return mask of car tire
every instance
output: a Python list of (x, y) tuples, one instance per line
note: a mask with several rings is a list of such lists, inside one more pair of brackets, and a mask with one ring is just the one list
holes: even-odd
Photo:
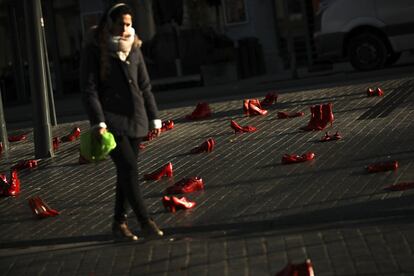
[(401, 52), (396, 52), (398, 53), (392, 52), (387, 58), (385, 64), (386, 67), (391, 66), (397, 62), (401, 56)]
[(386, 62), (388, 52), (385, 43), (381, 37), (372, 33), (363, 33), (353, 37), (349, 40), (348, 47), (348, 54), (349, 60), (351, 64), (355, 69), (363, 71), (379, 69), (384, 67)]

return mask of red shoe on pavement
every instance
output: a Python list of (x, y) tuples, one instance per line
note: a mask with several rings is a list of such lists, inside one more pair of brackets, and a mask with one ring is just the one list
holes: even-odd
[(18, 170), (20, 170), (28, 168), (33, 168), (37, 167), (38, 163), (38, 160), (34, 160), (33, 159), (29, 160), (23, 160), (19, 162), (15, 165), (11, 167), (11, 169)]
[(161, 168), (154, 172), (149, 174), (145, 174), (144, 177), (145, 180), (158, 180), (165, 176), (169, 177), (169, 178), (173, 176), (173, 167), (171, 162), (169, 162)]
[(414, 182), (403, 182), (395, 184), (385, 187), (384, 190), (393, 191), (401, 191), (405, 190), (412, 189), (414, 188)]
[(59, 214), (59, 212), (49, 207), (40, 197), (36, 196), (35, 197), (29, 198), (28, 201), (30, 207), (34, 215), (39, 218), (53, 217)]
[(329, 132), (326, 132), (324, 136), (321, 137), (320, 141), (323, 142), (338, 140), (342, 139), (342, 137), (339, 133), (338, 130), (334, 135), (330, 135)]
[(190, 178), (184, 178), (179, 181), (172, 186), (168, 187), (165, 191), (166, 194), (178, 194), (189, 193), (201, 190), (205, 189), (204, 188), (204, 184), (202, 179), (198, 177), (192, 177)]
[(178, 198), (174, 196), (168, 197), (170, 196), (165, 196), (162, 198), (162, 202), (163, 204), (165, 209), (170, 212), (174, 213), (177, 211), (175, 210), (186, 209), (190, 209), (195, 207), (196, 203), (197, 202), (190, 201), (186, 198), (184, 197)]
[(374, 89), (372, 88), (368, 88), (366, 92), (367, 92), (367, 96), (370, 97), (377, 96), (382, 97), (384, 95), (384, 91), (380, 88), (378, 87)]
[(241, 126), (238, 124), (233, 120), (231, 120), (230, 124), (231, 128), (236, 132), (234, 133), (252, 132), (254, 132), (258, 129), (256, 127), (248, 125), (249, 126)]
[(63, 142), (70, 142), (75, 140), (79, 138), (81, 133), (81, 131), (79, 127), (75, 127), (68, 135), (62, 137), (61, 140)]
[(269, 112), (266, 110), (262, 109), (262, 107), (260, 101), (257, 99), (247, 99), (243, 101), (243, 110), (244, 114), (248, 116), (253, 115), (265, 115)]
[(278, 272), (275, 276), (315, 276), (312, 263), (308, 258), (304, 263), (298, 264), (293, 264), (289, 262), (282, 271)]
[(261, 102), (260, 101), (261, 106), (270, 106), (276, 103), (277, 103), (278, 95), (277, 93), (273, 92), (269, 92)]
[(212, 152), (212, 149), (213, 151), (215, 145), (215, 141), (211, 138), (209, 138), (199, 146), (194, 148), (189, 152), (193, 154), (205, 152)]
[(399, 166), (399, 165), (398, 161), (387, 161), (389, 162), (384, 162), (374, 163), (367, 166), (367, 170), (369, 173), (384, 172), (384, 171), (397, 170)]
[(20, 180), (18, 176), (17, 170), (13, 169), (12, 168), (10, 175), (10, 181), (8, 181), (6, 176), (4, 175), (6, 174), (0, 174), (0, 196), (10, 196), (14, 197), (19, 195), (20, 193)]
[(309, 152), (300, 156), (295, 154), (290, 154), (292, 155), (286, 154), (285, 153), (282, 157), (282, 164), (288, 164), (299, 163), (312, 160), (315, 158), (315, 154), (313, 152)]
[(202, 103), (198, 103), (195, 109), (191, 114), (187, 115), (186, 114), (186, 119), (193, 120), (198, 120), (207, 118), (211, 116), (211, 110), (208, 104), (209, 103), (203, 102)]
[(22, 141), (27, 139), (27, 134), (25, 133), (23, 134), (11, 136), (8, 136), (8, 141), (11, 142), (15, 142)]
[(164, 132), (170, 130), (174, 128), (174, 122), (172, 120), (169, 120), (162, 122), (161, 132)]

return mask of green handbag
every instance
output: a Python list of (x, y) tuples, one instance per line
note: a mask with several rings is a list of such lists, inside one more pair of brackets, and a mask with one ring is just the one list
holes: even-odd
[(113, 134), (107, 131), (102, 135), (100, 141), (93, 136), (91, 131), (89, 130), (82, 133), (80, 139), (80, 153), (82, 157), (91, 162), (97, 162), (106, 159), (110, 152), (116, 147), (116, 143)]

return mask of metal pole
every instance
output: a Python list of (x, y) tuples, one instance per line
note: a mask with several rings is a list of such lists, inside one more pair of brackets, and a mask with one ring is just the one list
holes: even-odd
[(29, 62), (31, 91), (32, 95), (34, 127), (34, 136), (35, 158), (42, 158), (53, 157), (54, 155), (51, 142), (51, 129), (49, 111), (49, 104), (47, 94), (47, 83), (45, 65), (45, 57), (44, 48), (42, 44), (41, 11), (41, 5), (40, 0), (31, 0), (29, 1), (24, 1), (25, 20), (26, 26), (27, 46)]
[(2, 100), (1, 85), (0, 87), (0, 142), (2, 143), (3, 147), (3, 151), (7, 153), (9, 148), (8, 140), (8, 136), (6, 126), (4, 114), (3, 104)]
[(49, 107), (51, 124), (53, 126), (57, 126), (57, 122), (56, 115), (54, 100), (53, 87), (51, 78), (49, 62), (48, 55), (46, 38), (42, 10), (40, 9), (41, 24), (42, 36), (42, 41), (45, 60), (45, 67), (47, 83), (47, 87), (49, 103)]

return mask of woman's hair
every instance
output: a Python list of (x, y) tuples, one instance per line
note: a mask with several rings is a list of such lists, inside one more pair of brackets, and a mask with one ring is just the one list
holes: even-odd
[(111, 34), (110, 32), (113, 25), (118, 19), (127, 14), (133, 16), (132, 10), (127, 4), (123, 3), (117, 3), (107, 9), (101, 18), (96, 31), (95, 35), (95, 39), (98, 44), (100, 52), (100, 79), (105, 80), (109, 72), (108, 47), (108, 40)]

